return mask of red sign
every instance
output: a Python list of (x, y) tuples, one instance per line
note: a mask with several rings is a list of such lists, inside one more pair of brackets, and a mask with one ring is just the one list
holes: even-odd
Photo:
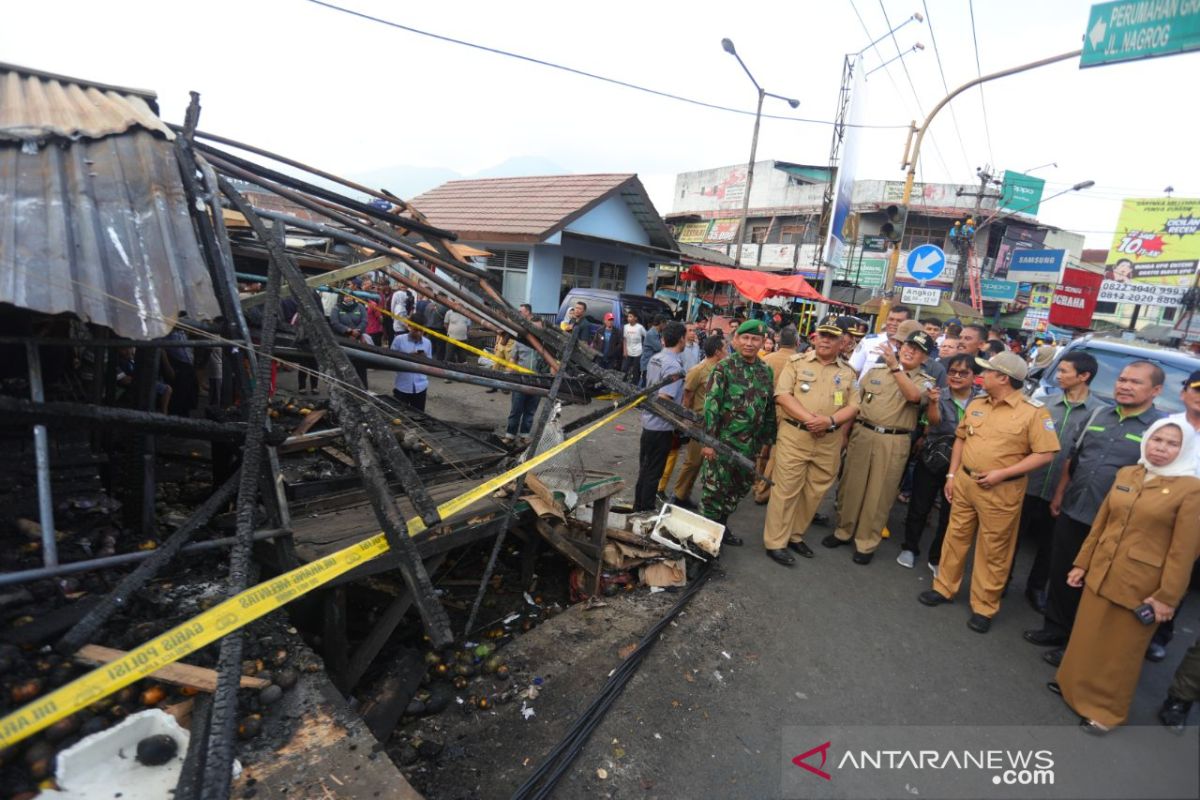
[(1061, 281), (1055, 288), (1052, 302), (1049, 313), (1049, 322), (1054, 325), (1079, 328), (1090, 328), (1097, 301), (1097, 297), (1104, 275), (1075, 268), (1067, 267), (1064, 271)]

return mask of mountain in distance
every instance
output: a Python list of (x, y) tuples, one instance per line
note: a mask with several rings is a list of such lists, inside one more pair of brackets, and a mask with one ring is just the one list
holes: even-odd
[(352, 180), (370, 187), (385, 189), (403, 199), (411, 198), (451, 180), (485, 178), (564, 174), (568, 171), (547, 159), (537, 156), (516, 156), (467, 176), (448, 168), (399, 165), (379, 168), (349, 176)]

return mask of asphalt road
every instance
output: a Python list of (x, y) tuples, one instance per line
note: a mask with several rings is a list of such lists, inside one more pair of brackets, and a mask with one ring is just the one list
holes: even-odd
[[(870, 566), (853, 564), (849, 547), (830, 551), (819, 545), (828, 528), (814, 527), (806, 535), (817, 556), (786, 569), (766, 558), (760, 541), (765, 509), (747, 498), (729, 522), (747, 545), (722, 552), (720, 571), (662, 638), (590, 741), (555, 796), (722, 797), (774, 797), (780, 794), (782, 729), (791, 725), (1075, 725), (1078, 717), (1044, 687), (1055, 671), (1040, 659), (1042, 651), (1021, 639), (1021, 632), (1041, 623), (1020, 594), (1033, 552), (1025, 547), (1018, 554), (1013, 588), (986, 636), (968, 630), (967, 582), (955, 604), (929, 608), (917, 603), (917, 594), (930, 587), (931, 575), (922, 561), (911, 571), (894, 562), (900, 546), (896, 535), (884, 542)], [(1200, 597), (1192, 595), (1176, 625), (1176, 636), (1163, 663), (1145, 664), (1130, 724), (1157, 725), (1155, 714), (1180, 658), (1200, 629)], [(493, 419), (501, 426), (509, 405), (507, 395), (437, 381), (431, 384), (429, 408), (442, 417), (480, 426)], [(624, 475), (631, 498), (640, 429), (635, 412), (581, 445), (586, 465)], [(899, 504), (892, 510), (892, 530), (900, 531), (905, 507)], [(590, 408), (566, 408), (568, 419)], [(832, 514), (832, 491), (821, 509)]]

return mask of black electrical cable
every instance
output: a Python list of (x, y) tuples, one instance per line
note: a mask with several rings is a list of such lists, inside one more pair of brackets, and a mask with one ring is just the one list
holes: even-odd
[[(312, 4), (401, 30), (445, 42), (460, 45), (597, 80), (642, 92), (707, 108), (755, 117), (756, 111), (732, 108), (681, 96), (544, 60), (423, 30), (321, 0), (305, 0)], [(815, 124), (834, 125), (834, 121), (767, 114), (760, 114), (761, 118)], [(900, 129), (910, 127), (906, 125), (884, 125), (850, 124), (846, 127), (882, 129)]]
[(666, 615), (648, 630), (633, 651), (612, 674), (601, 691), (575, 721), (565, 736), (547, 755), (530, 776), (512, 795), (512, 800), (540, 800), (549, 796), (557, 783), (569, 768), (607, 712), (638, 668), (643, 658), (665, 629), (703, 586), (711, 575), (714, 562), (710, 561), (705, 564)]

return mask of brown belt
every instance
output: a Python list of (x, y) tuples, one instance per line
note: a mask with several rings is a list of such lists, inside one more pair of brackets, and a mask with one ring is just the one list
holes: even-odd
[(868, 428), (869, 429), (881, 434), (896, 435), (910, 435), (912, 430), (889, 428), (875, 425), (866, 421), (861, 418), (857, 418), (855, 422)]

